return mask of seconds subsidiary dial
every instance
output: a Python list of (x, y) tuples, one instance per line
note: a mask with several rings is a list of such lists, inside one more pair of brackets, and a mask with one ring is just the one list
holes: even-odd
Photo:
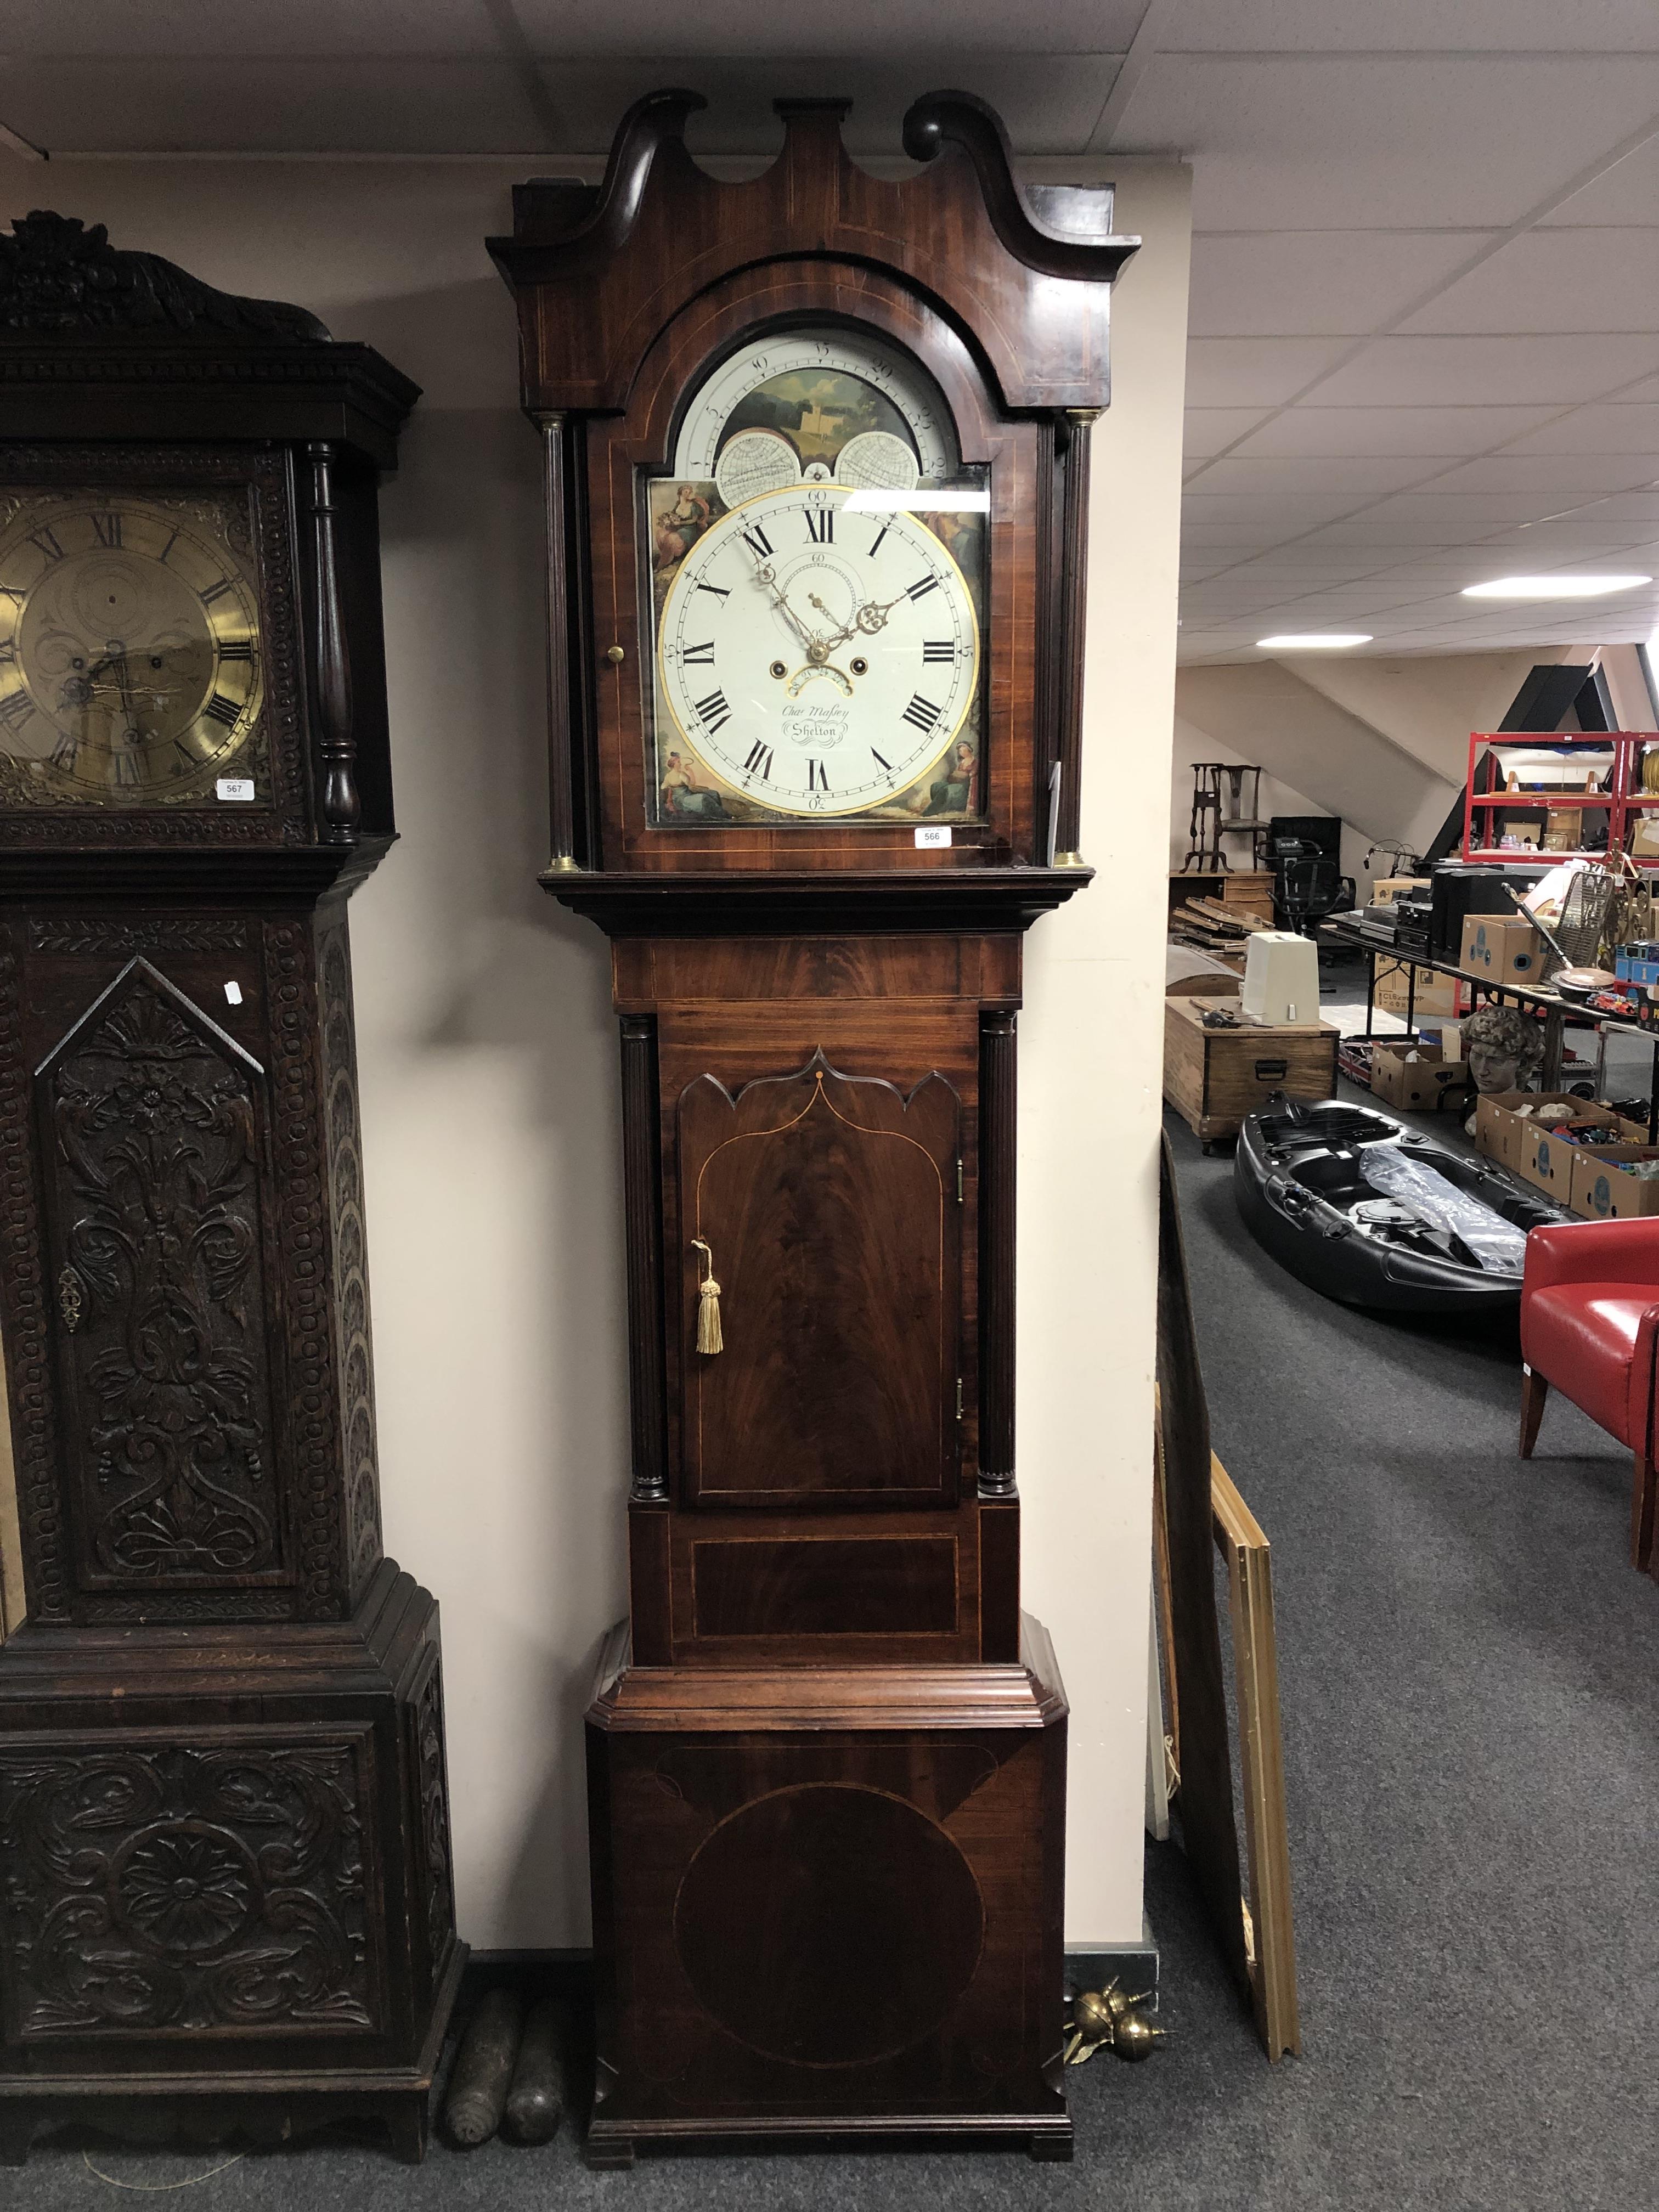
[(917, 814), (945, 811), (937, 794), (949, 790), (954, 812), (974, 781), (974, 745), (958, 736), (976, 693), (980, 644), (972, 594), (952, 554), (911, 508), (921, 498), (832, 483), (797, 483), (750, 500), (714, 521), (691, 545), (675, 573), (660, 611), (658, 665), (659, 692), (687, 748), (668, 753), (663, 797), (670, 808), (706, 800), (712, 819), (724, 802), (703, 786), (700, 768), (757, 809), (807, 819), (901, 805)]

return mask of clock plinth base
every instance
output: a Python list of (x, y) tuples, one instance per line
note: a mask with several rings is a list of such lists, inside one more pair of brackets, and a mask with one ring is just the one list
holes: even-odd
[(1071, 2162), (1074, 2154), (1074, 2125), (1065, 2114), (1042, 2120), (922, 2113), (905, 2116), (881, 2114), (863, 2120), (849, 2115), (827, 2123), (814, 2118), (760, 2116), (720, 2124), (706, 2121), (616, 2122), (594, 2118), (582, 2149), (585, 2164), (595, 2171), (632, 2169), (639, 2156), (717, 2152), (733, 2154), (837, 2149), (869, 2152), (931, 2145), (937, 2148), (1024, 2150), (1034, 2162)]
[(431, 2082), (467, 1954), (453, 1933), (436, 1604), (429, 1594), (385, 1561), (349, 1620), (180, 1627), (75, 1628), (25, 1624), (0, 1651), (0, 1862), (7, 1869), (7, 1911), (0, 1929), (0, 2162), (21, 2163), (37, 2133), (71, 2119), (146, 2140), (280, 2142), (342, 2118), (381, 2120), (403, 2157), (423, 2154)]
[(599, 2044), (590, 2159), (619, 2165), (637, 2152), (913, 2140), (1023, 2145), (1036, 2156), (1065, 2157), (1070, 2143), (1061, 2062), (1065, 1700), (1047, 1633), (1027, 1618), (1018, 1664), (639, 1668), (629, 1664), (625, 1625), (612, 1634), (587, 1719)]
[(426, 2041), (411, 2066), (381, 2069), (328, 2069), (325, 2087), (303, 2075), (254, 2076), (229, 2072), (182, 2082), (171, 2076), (121, 2073), (0, 2078), (0, 2168), (23, 2166), (34, 2141), (52, 2130), (73, 2124), (135, 2144), (210, 2146), (229, 2143), (276, 2149), (342, 2121), (365, 2121), (382, 2125), (392, 2153), (404, 2163), (421, 2164), (429, 2142), (434, 2079), (469, 1953), (467, 1945), (456, 1943), (431, 2014)]

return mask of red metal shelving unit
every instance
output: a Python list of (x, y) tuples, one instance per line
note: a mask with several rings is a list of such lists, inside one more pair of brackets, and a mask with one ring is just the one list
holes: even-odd
[[(1522, 848), (1499, 845), (1493, 823), (1498, 810), (1522, 813), (1607, 811), (1608, 832), (1605, 854), (1626, 853), (1632, 822), (1659, 805), (1659, 792), (1644, 792), (1640, 783), (1643, 757), (1648, 747), (1659, 747), (1659, 732), (1554, 732), (1471, 733), (1465, 793), (1464, 860), (1514, 861), (1522, 857), (1549, 866), (1574, 857), (1600, 859), (1605, 853), (1587, 848)], [(1489, 748), (1501, 763), (1505, 750), (1547, 750), (1563, 758), (1590, 754), (1609, 763), (1608, 789), (1587, 791), (1552, 785), (1517, 790), (1501, 788), (1485, 793), (1474, 789), (1478, 767)], [(1659, 850), (1630, 855), (1641, 866), (1659, 869)]]

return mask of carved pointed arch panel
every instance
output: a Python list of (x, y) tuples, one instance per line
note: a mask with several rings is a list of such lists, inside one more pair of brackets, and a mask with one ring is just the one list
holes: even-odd
[(291, 1540), (277, 1504), (276, 1425), (264, 1285), (261, 1165), (266, 1141), (265, 1075), (258, 1063), (146, 959), (132, 958), (37, 1070), (36, 1093), (47, 1187), (49, 1284), (66, 1413), (61, 1441), (76, 1533), (76, 1577), (84, 1589), (140, 1592), (255, 1587), (292, 1581)]
[[(960, 1098), (945, 1077), (932, 1073), (908, 1097), (886, 1080), (844, 1075), (819, 1050), (799, 1070), (749, 1083), (733, 1097), (712, 1073), (700, 1076), (683, 1092), (677, 1112), (680, 1211), (686, 1243), (681, 1274), (685, 1496), (690, 1503), (742, 1507), (917, 1507), (956, 1502), (959, 1462)], [(696, 1351), (699, 1279), (709, 1263), (720, 1286), (722, 1351)]]

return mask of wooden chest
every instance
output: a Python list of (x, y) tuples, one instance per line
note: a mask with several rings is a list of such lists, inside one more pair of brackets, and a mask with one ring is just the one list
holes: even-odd
[(1322, 1023), (1272, 1025), (1247, 1022), (1236, 1028), (1205, 1029), (1201, 1016), (1224, 1004), (1237, 1012), (1237, 1000), (1174, 996), (1166, 1000), (1164, 1095), (1197, 1133), (1206, 1152), (1214, 1139), (1237, 1135), (1244, 1117), (1279, 1091), (1297, 1098), (1326, 1098), (1335, 1088), (1337, 1028)]

